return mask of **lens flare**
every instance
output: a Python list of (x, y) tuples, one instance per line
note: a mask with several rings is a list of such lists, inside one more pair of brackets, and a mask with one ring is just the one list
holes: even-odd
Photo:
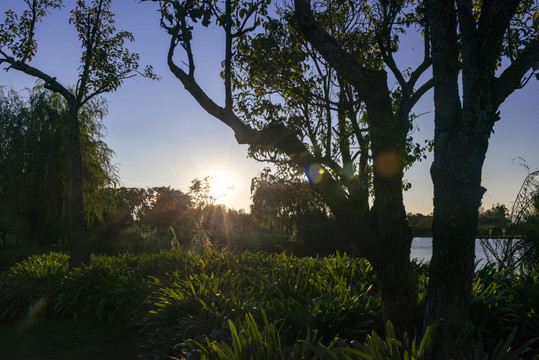
[(384, 151), (377, 155), (374, 164), (376, 171), (381, 175), (385, 177), (390, 177), (396, 174), (401, 169), (401, 165), (402, 161), (400, 156), (394, 151)]
[(316, 184), (321, 182), (324, 174), (325, 174), (325, 170), (318, 164), (311, 164), (307, 169), (306, 174), (310, 182)]

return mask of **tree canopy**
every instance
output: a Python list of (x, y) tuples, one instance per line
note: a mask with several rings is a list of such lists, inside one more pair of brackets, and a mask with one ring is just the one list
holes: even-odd
[(139, 74), (152, 78), (156, 78), (151, 67), (147, 67), (143, 74), (139, 72), (139, 55), (128, 50), (124, 46), (126, 41), (133, 41), (134, 37), (130, 32), (117, 30), (115, 26), (114, 14), (110, 9), (111, 0), (96, 0), (90, 1), (78, 0), (71, 12), (70, 22), (76, 29), (82, 49), (77, 78), (73, 88), (59, 83), (56, 78), (29, 64), (36, 52), (38, 44), (35, 39), (36, 27), (51, 10), (58, 9), (64, 5), (62, 0), (37, 0), (26, 2), (27, 8), (20, 15), (10, 10), (6, 11), (4, 21), (0, 26), (0, 64), (7, 64), (6, 70), (16, 70), (37, 78), (44, 82), (44, 87), (61, 95), (66, 100), (69, 110), (69, 129), (71, 168), (71, 237), (71, 266), (77, 266), (89, 262), (90, 254), (86, 246), (87, 230), (84, 221), (84, 205), (81, 150), (80, 119), (82, 107), (95, 97), (101, 94), (114, 91), (127, 79)]
[[(50, 244), (68, 238), (69, 206), (71, 191), (69, 152), (69, 140), (66, 129), (70, 120), (66, 102), (62, 97), (45, 89), (40, 85), (29, 91), (28, 95), (4, 90), (0, 93), (0, 181), (1, 227), (5, 233), (10, 233), (34, 245)], [(107, 112), (106, 102), (100, 98), (95, 98), (84, 105), (80, 113), (81, 129), (81, 141), (86, 222), (90, 224), (102, 218), (104, 213), (112, 208), (115, 199), (108, 189), (115, 186), (119, 181), (117, 170), (113, 163), (113, 152), (103, 140), (104, 130), (102, 120)]]
[[(355, 2), (294, 0), (293, 7), (278, 9), (275, 21), (268, 16), (265, 2), (205, 2), (158, 0), (162, 16), (161, 25), (172, 38), (166, 60), (171, 71), (204, 109), (231, 128), (238, 142), (249, 144), (251, 156), (291, 168), (305, 174), (357, 248), (358, 253), (371, 261), (380, 281), (384, 315), (402, 329), (412, 327), (418, 314), (416, 279), (409, 262), (411, 235), (402, 201), (403, 170), (413, 159), (421, 156), (421, 147), (409, 142), (413, 106), (433, 86), (436, 111), (435, 160), (432, 169), (435, 191), (433, 276), (431, 280), (426, 319), (454, 318), (458, 327), (466, 322), (473, 266), (473, 247), (481, 196), (480, 177), (482, 163), (499, 105), (511, 93), (531, 77), (529, 71), (537, 61), (535, 5), (528, 1), (425, 1), (367, 1)], [(224, 38), (223, 69), (224, 105), (219, 105), (204, 92), (195, 77), (196, 63), (193, 51), (196, 26), (203, 29), (213, 23), (223, 30)], [(424, 38), (423, 62), (414, 69), (402, 69), (396, 60), (400, 35), (406, 31), (420, 31)], [(504, 57), (511, 63), (496, 80), (494, 72), (501, 69)], [(458, 276), (449, 270), (455, 260), (463, 272)], [(461, 106), (458, 82), (461, 73), (464, 86)], [(427, 71), (432, 66), (434, 77), (429, 80)], [(397, 85), (390, 84), (389, 72)], [(441, 295), (450, 289), (451, 296)], [(371, 190), (372, 203), (367, 199)]]

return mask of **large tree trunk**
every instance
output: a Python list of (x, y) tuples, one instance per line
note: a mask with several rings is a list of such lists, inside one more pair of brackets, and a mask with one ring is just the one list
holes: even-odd
[[(411, 229), (407, 224), (401, 189), (402, 168), (394, 176), (386, 177), (375, 175), (379, 196), (375, 199), (375, 203), (369, 214), (358, 215), (347, 220), (336, 207), (331, 208), (341, 226), (345, 229), (352, 240), (356, 240), (358, 247), (357, 255), (364, 257), (371, 263), (379, 281), (383, 317), (384, 321), (391, 321), (398, 335), (402, 337), (405, 331), (411, 333), (421, 327), (421, 314), (418, 301), (418, 287), (417, 275), (410, 261), (410, 250), (413, 237)], [(345, 204), (349, 209), (352, 204)]]
[(459, 67), (459, 49), (457, 33), (457, 16), (454, 0), (428, 0), (427, 5), (427, 15), (432, 36), (432, 56), (433, 60), (435, 119), (434, 160), (431, 170), (434, 188), (433, 253), (431, 261), (425, 325), (443, 319), (458, 332), (468, 324), (475, 256), (475, 239), (477, 228), (478, 210), (485, 190), (481, 185), (481, 174), (490, 136), (494, 123), (498, 118), (497, 112), (498, 104), (493, 97), (495, 58), (482, 56), (482, 51), (493, 52), (500, 46), (495, 44), (489, 51), (480, 48), (488, 43), (480, 41), (468, 6), (459, 3), (459, 14), (461, 37), (460, 53), (462, 60), (462, 106), (460, 102), (458, 79)]
[(413, 331), (418, 329), (420, 316), (417, 291), (417, 276), (410, 262), (410, 250), (413, 237), (411, 229), (407, 224), (402, 192), (402, 168), (400, 165), (397, 173), (391, 176), (383, 176), (377, 169), (374, 176), (375, 188), (378, 195), (375, 200), (371, 212), (379, 244), (370, 260), (377, 274), (380, 284), (383, 315), (385, 320), (392, 320), (398, 334), (402, 335), (406, 331)]
[(417, 291), (417, 276), (410, 262), (410, 248), (412, 240), (411, 230), (402, 218), (402, 223), (388, 221), (385, 225), (379, 224), (378, 231), (380, 235), (381, 252), (374, 255), (370, 261), (372, 263), (379, 280), (384, 321), (391, 320), (399, 336), (402, 336), (405, 331), (412, 332), (419, 329), (420, 314)]
[(87, 242), (87, 231), (85, 219), (83, 193), (82, 164), (82, 157), (80, 139), (80, 126), (78, 116), (79, 105), (69, 102), (69, 127), (71, 162), (71, 210), (70, 247), (71, 256), (69, 263), (70, 268), (77, 267), (84, 265), (89, 265), (90, 259), (90, 254)]
[(475, 241), (477, 229), (478, 212), (485, 189), (481, 186), (481, 173), (488, 146), (488, 140), (497, 115), (491, 111), (481, 111), (480, 100), (488, 97), (489, 92), (479, 90), (481, 82), (477, 82), (476, 98), (464, 100), (467, 105), (462, 112), (461, 126), (451, 131), (435, 132), (435, 160), (431, 168), (434, 190), (433, 243), (433, 254), (431, 258), (426, 321), (430, 322), (441, 319), (447, 320), (451, 326), (458, 329), (467, 325), (475, 260)]
[[(430, 265), (430, 275), (428, 293), (426, 324), (442, 319), (446, 320), (454, 327), (461, 328), (467, 324), (468, 318), (475, 257), (475, 240), (477, 225), (478, 209), (484, 189), (480, 185), (480, 181), (476, 180), (466, 184), (433, 172), (434, 195), (433, 238), (433, 253)], [(461, 159), (465, 161), (469, 159)]]
[[(438, 1), (432, 0), (427, 3), (429, 25), (431, 29), (433, 64), (435, 117), (434, 160), (431, 169), (434, 189), (433, 240), (433, 253), (430, 265), (430, 273), (425, 320), (425, 325), (442, 318), (458, 324), (467, 319), (470, 295), (471, 277), (473, 271), (474, 241), (475, 232), (473, 221), (469, 219), (473, 214), (470, 195), (475, 184), (466, 183), (470, 176), (461, 172), (460, 166), (467, 161), (466, 154), (462, 151), (455, 155), (457, 144), (452, 144), (458, 138), (462, 115), (458, 85), (458, 53), (456, 27), (456, 13), (452, 1)], [(469, 205), (463, 206), (463, 200)]]

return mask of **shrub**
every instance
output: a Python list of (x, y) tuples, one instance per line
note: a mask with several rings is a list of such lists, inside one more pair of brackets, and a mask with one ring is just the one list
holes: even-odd
[[(257, 354), (266, 358), (344, 358), (392, 358), (402, 356), (413, 358), (426, 358), (426, 346), (432, 342), (445, 347), (458, 359), (460, 342), (470, 341), (477, 345), (478, 354), (519, 354), (538, 350), (538, 344), (530, 342), (539, 331), (539, 317), (535, 314), (539, 300), (539, 276), (537, 271), (499, 271), (492, 267), (486, 267), (478, 271), (473, 287), (472, 325), (465, 338), (450, 341), (453, 337), (440, 325), (426, 334), (435, 339), (409, 336), (398, 340), (391, 336), (391, 329), (382, 322), (378, 284), (369, 262), (338, 254), (327, 258), (303, 258), (282, 254), (217, 252), (209, 250), (204, 253), (178, 251), (149, 254), (127, 254), (113, 257), (93, 256), (89, 266), (68, 271), (68, 255), (55, 253), (31, 257), (13, 266), (0, 282), (0, 321), (47, 315), (71, 318), (92, 318), (136, 326), (147, 341), (144, 351), (158, 355), (217, 358), (245, 358), (246, 354)], [(420, 302), (426, 288), (428, 266), (416, 265), (420, 278)], [(385, 332), (388, 336), (384, 338), (377, 335)]]
[(0, 320), (3, 319), (11, 320), (26, 316), (31, 317), (47, 314), (51, 312), (51, 303), (58, 293), (64, 277), (67, 273), (68, 263), (68, 255), (60, 253), (51, 253), (47, 255), (34, 255), (21, 262), (13, 266), (8, 273), (7, 279), (0, 283)]

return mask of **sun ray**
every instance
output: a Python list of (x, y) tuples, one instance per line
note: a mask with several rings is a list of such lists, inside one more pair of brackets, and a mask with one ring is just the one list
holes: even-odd
[(215, 199), (215, 203), (226, 204), (226, 198), (230, 196), (235, 190), (234, 181), (232, 176), (225, 172), (221, 172), (211, 176), (210, 195)]

